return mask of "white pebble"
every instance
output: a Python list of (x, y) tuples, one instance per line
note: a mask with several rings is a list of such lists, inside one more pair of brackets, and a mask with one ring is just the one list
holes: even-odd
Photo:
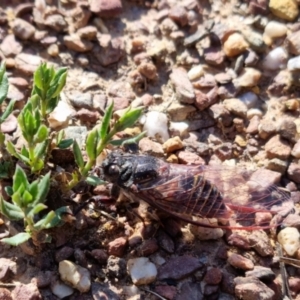
[(254, 107), (256, 105), (258, 98), (256, 94), (252, 92), (247, 92), (239, 96), (239, 99), (246, 104), (247, 107), (250, 108)]
[(168, 119), (166, 115), (164, 113), (156, 111), (151, 111), (146, 114), (144, 121), (143, 131), (147, 131), (147, 136), (156, 138), (161, 139), (162, 143), (169, 139), (168, 126)]
[(73, 262), (66, 260), (64, 260), (59, 263), (59, 275), (60, 273), (61, 280), (70, 285), (82, 293), (88, 292), (90, 290), (91, 282), (91, 278), (90, 273), (87, 269), (73, 263)]
[(53, 129), (60, 129), (68, 126), (69, 122), (69, 121), (76, 112), (69, 104), (63, 101), (59, 101), (58, 104), (54, 110), (50, 114), (48, 118), (49, 126)]
[(247, 113), (247, 119), (250, 120), (253, 116), (257, 115), (256, 116), (262, 117), (263, 116), (263, 112), (259, 109), (255, 108), (252, 108), (248, 110)]
[(294, 57), (288, 60), (288, 64), (287, 64), (289, 72), (290, 71), (295, 71), (300, 69), (300, 56), (295, 56), (297, 57)]
[(244, 69), (239, 77), (233, 80), (234, 85), (237, 87), (252, 87), (257, 85), (259, 80), (260, 80), (261, 74), (261, 72), (260, 71), (253, 68), (244, 68)]
[(287, 27), (282, 23), (275, 21), (270, 21), (266, 26), (264, 31), (264, 35), (265, 34), (272, 39), (282, 37), (287, 33)]
[(293, 256), (300, 247), (300, 234), (298, 230), (296, 228), (292, 227), (287, 227), (280, 231), (277, 237), (278, 241), (282, 246), (286, 252), (289, 256)]
[(56, 281), (51, 283), (51, 289), (52, 293), (58, 297), (60, 299), (62, 299), (73, 294), (74, 293), (74, 289), (67, 285), (59, 281)]
[(189, 70), (189, 71), (187, 75), (188, 75), (189, 80), (195, 80), (199, 78), (203, 75), (204, 75), (203, 65), (202, 67), (202, 65), (198, 65), (193, 67)]
[(263, 68), (269, 70), (273, 70), (284, 69), (286, 66), (287, 61), (288, 57), (288, 53), (286, 51), (283, 47), (277, 47), (269, 52), (266, 56), (263, 61)]
[(132, 281), (135, 285), (139, 285), (148, 284), (152, 282), (156, 279), (157, 274), (157, 270), (155, 265), (151, 262), (149, 260), (147, 257), (138, 257), (140, 258), (129, 259), (127, 266), (128, 271), (131, 277)]
[(170, 130), (173, 134), (174, 135), (180, 135), (178, 136), (183, 137), (187, 134), (189, 126), (187, 122), (181, 121), (183, 122), (170, 122)]

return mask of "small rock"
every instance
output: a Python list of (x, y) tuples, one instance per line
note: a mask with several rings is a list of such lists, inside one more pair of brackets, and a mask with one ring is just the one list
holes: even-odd
[(227, 39), (224, 43), (224, 47), (223, 48), (226, 55), (226, 56), (231, 57), (236, 56), (244, 52), (249, 46), (241, 34), (237, 33), (232, 33)]
[(106, 263), (108, 259), (108, 255), (104, 250), (100, 249), (93, 249), (90, 253), (93, 258), (100, 264), (104, 264)]
[(28, 283), (30, 284), (19, 284), (12, 290), (11, 295), (13, 299), (24, 300), (41, 300), (43, 299), (36, 285), (32, 283)]
[(184, 164), (193, 165), (198, 165), (196, 164), (204, 165), (205, 163), (205, 161), (199, 156), (197, 154), (186, 151), (179, 151), (177, 155), (178, 155), (178, 159), (180, 163)]
[(8, 289), (4, 288), (0, 288), (0, 299), (5, 300), (13, 300), (11, 293)]
[(300, 158), (300, 140), (298, 140), (294, 146), (292, 150), (291, 155), (297, 158)]
[(199, 78), (204, 75), (204, 70), (203, 65), (199, 65), (192, 67), (188, 72), (187, 74), (189, 79), (189, 80), (193, 81)]
[[(252, 49), (258, 52), (262, 52), (265, 50), (266, 46), (265, 41), (264, 43), (263, 37), (260, 32), (254, 31), (252, 28), (251, 30), (247, 29), (242, 31), (243, 35), (245, 39), (249, 44)], [(243, 57), (245, 57), (244, 54)]]
[(297, 134), (297, 130), (296, 125), (294, 121), (290, 119), (283, 119), (280, 123), (278, 130), (281, 137), (293, 142), (294, 141)]
[(289, 99), (291, 100), (287, 100), (285, 103), (285, 106), (287, 110), (291, 111), (295, 111), (299, 109), (300, 105), (298, 100), (294, 99)]
[(155, 292), (161, 296), (167, 299), (171, 299), (169, 300), (175, 299), (175, 297), (177, 293), (177, 288), (175, 286), (163, 285), (158, 285), (156, 286), (155, 287)]
[(254, 277), (259, 279), (262, 281), (270, 282), (274, 280), (276, 276), (274, 272), (269, 268), (261, 266), (255, 266), (253, 270), (249, 271), (248, 270), (245, 274), (246, 277)]
[(124, 255), (125, 250), (127, 246), (127, 239), (123, 237), (121, 237), (114, 240), (108, 244), (108, 254), (111, 255), (121, 257)]
[(234, 85), (239, 88), (244, 87), (252, 87), (257, 85), (261, 77), (261, 72), (253, 68), (244, 68), (239, 77), (233, 80)]
[(187, 10), (182, 6), (181, 6), (177, 5), (179, 6), (174, 6), (170, 9), (169, 14), (169, 18), (176, 22), (177, 23), (181, 26), (183, 26), (187, 25), (188, 21)]
[(271, 242), (268, 236), (265, 231), (259, 230), (255, 230), (257, 231), (253, 231), (248, 237), (249, 242), (252, 248), (256, 250), (260, 255), (264, 257), (266, 256), (270, 256), (274, 254), (273, 248), (271, 244)]
[(284, 69), (286, 67), (288, 56), (288, 54), (285, 49), (281, 47), (277, 47), (277, 48), (272, 49), (265, 57), (263, 61), (263, 68), (273, 71), (272, 70)]
[(63, 247), (55, 252), (55, 259), (57, 263), (58, 261), (58, 263), (71, 257), (74, 253), (74, 249), (70, 247), (66, 246)]
[(64, 283), (59, 280), (56, 280), (52, 282), (51, 287), (51, 292), (60, 299), (64, 299), (64, 298), (69, 296), (73, 294), (75, 290), (68, 285)]
[(152, 95), (148, 94), (144, 94), (141, 98), (143, 105), (147, 107), (153, 104), (154, 104), (154, 97)]
[[(116, 289), (112, 290), (113, 288), (113, 286), (109, 286), (107, 283), (103, 283), (95, 282), (93, 283), (92, 284), (91, 293), (93, 298), (91, 299), (96, 300), (102, 300), (106, 299), (113, 300), (119, 300), (121, 299), (119, 294), (117, 289), (117, 292)], [(136, 299), (128, 298), (129, 299), (135, 300)]]
[(108, 18), (113, 17), (117, 17), (121, 14), (123, 9), (121, 0), (113, 0), (109, 1), (101, 0), (91, 0), (90, 2), (89, 0), (90, 10), (94, 13), (95, 13), (100, 17)]
[(170, 236), (163, 231), (164, 230), (159, 230), (158, 237), (157, 236), (159, 246), (168, 253), (174, 253), (175, 247), (174, 243)]
[(14, 132), (17, 128), (17, 118), (12, 114), (10, 114), (6, 119), (5, 121), (1, 123), (0, 128), (1, 126), (1, 132), (4, 133), (10, 133)]
[(47, 52), (49, 55), (53, 57), (57, 57), (59, 54), (59, 48), (57, 44), (53, 44), (51, 45), (47, 48)]
[(266, 166), (266, 168), (267, 168), (276, 172), (278, 172), (282, 174), (284, 174), (288, 166), (288, 162), (285, 160), (283, 160), (276, 158), (269, 160)]
[(81, 108), (75, 115), (75, 117), (79, 119), (81, 122), (86, 123), (95, 123), (99, 120), (100, 116), (99, 112), (94, 112), (84, 108)]
[(204, 93), (199, 90), (197, 90), (195, 91), (196, 99), (195, 104), (198, 109), (199, 110), (201, 111), (213, 105), (218, 99), (218, 88), (216, 85), (215, 87), (211, 89), (208, 93)]
[(90, 273), (87, 269), (73, 263), (73, 262), (66, 260), (59, 262), (59, 273), (62, 280), (73, 287), (78, 290), (82, 293), (88, 292), (90, 290), (91, 282), (91, 277)]
[(294, 0), (270, 0), (269, 5), (269, 7), (272, 13), (276, 16), (283, 19), (288, 21), (292, 21), (298, 16), (299, 12), (298, 6), (296, 1)]
[(203, 280), (208, 284), (214, 285), (218, 285), (221, 282), (222, 278), (222, 272), (219, 268), (213, 267), (207, 271)]
[(204, 50), (204, 59), (206, 63), (211, 65), (214, 66), (221, 66), (224, 62), (225, 58), (225, 54), (224, 53), (220, 48), (216, 47), (209, 47)]
[[(195, 225), (189, 224), (190, 231), (200, 240), (216, 240), (220, 238), (224, 235), (224, 231), (220, 228), (208, 228)], [(218, 220), (214, 219), (201, 219), (200, 222), (206, 224), (216, 224)]]
[(181, 140), (178, 136), (176, 136), (174, 137), (169, 139), (163, 144), (163, 148), (164, 152), (169, 153), (173, 152), (177, 150), (179, 150), (183, 148), (183, 144)]
[(159, 248), (158, 244), (156, 240), (157, 239), (151, 239), (144, 241), (140, 246), (138, 250), (138, 251), (141, 256), (148, 256), (156, 252)]
[(164, 152), (163, 148), (161, 144), (153, 141), (148, 138), (142, 138), (139, 142), (139, 147), (142, 153), (143, 153), (156, 156), (163, 156)]
[(207, 284), (208, 285), (205, 285), (203, 294), (208, 298), (215, 299), (221, 299), (217, 296), (219, 296), (219, 286), (215, 285), (211, 285)]
[(231, 98), (233, 99), (227, 99), (223, 101), (223, 104), (224, 106), (227, 110), (235, 115), (242, 117), (245, 117), (247, 113), (247, 107), (245, 103), (239, 99), (235, 98)]
[(124, 277), (126, 273), (126, 263), (125, 259), (117, 257), (111, 256), (108, 258), (107, 267), (107, 273), (109, 277), (113, 277), (120, 278)]
[(68, 49), (78, 52), (83, 53), (81, 52), (86, 52), (90, 51), (93, 47), (93, 43), (90, 43), (92, 42), (86, 40), (82, 40), (78, 35), (74, 34), (69, 36), (67, 35), (66, 35), (63, 37), (64, 43)]
[(265, 119), (266, 120), (261, 120), (260, 124), (258, 125), (258, 129), (259, 135), (262, 139), (266, 139), (271, 135), (275, 133), (277, 129), (277, 125), (273, 121)]
[(275, 292), (268, 287), (258, 279), (257, 278), (253, 278), (245, 277), (247, 278), (241, 277), (236, 277), (234, 280), (236, 284), (235, 289), (235, 294), (238, 298), (243, 299), (257, 299), (272, 300), (275, 295)]
[(170, 76), (171, 82), (172, 82), (176, 92), (177, 97), (180, 102), (185, 103), (191, 104), (194, 103), (195, 98), (195, 94), (191, 82), (190, 82), (186, 71), (182, 68), (174, 68), (173, 71)]
[(147, 78), (151, 80), (155, 79), (157, 76), (157, 71), (156, 66), (152, 63), (146, 62), (142, 62), (138, 67), (138, 71)]
[(273, 158), (288, 159), (291, 153), (291, 148), (290, 146), (285, 140), (281, 139), (280, 135), (276, 135), (273, 137), (266, 143), (265, 148), (266, 153), (269, 158)]
[(287, 67), (289, 71), (296, 71), (300, 69), (300, 56), (296, 56), (296, 57), (291, 58), (288, 60)]
[(164, 265), (163, 265), (159, 267), (158, 272), (158, 278), (159, 280), (170, 279), (179, 280), (190, 275), (191, 274), (200, 269), (203, 268), (203, 263), (197, 258), (185, 255), (177, 257), (170, 258)]
[(218, 95), (219, 95), (221, 99), (226, 99), (235, 97), (237, 94), (239, 89), (235, 87), (235, 85), (231, 82), (228, 83), (223, 85), (221, 85), (218, 89)]
[(21, 43), (20, 42), (16, 40), (15, 36), (11, 34), (5, 36), (1, 44), (0, 43), (0, 48), (2, 52), (5, 57), (13, 57), (21, 53), (23, 48)]
[(155, 111), (151, 111), (146, 114), (145, 119), (141, 121), (143, 122), (144, 120), (143, 127), (143, 131), (147, 131), (148, 138), (149, 137), (158, 138), (156, 139), (161, 140), (164, 142), (169, 139), (168, 127), (167, 122), (168, 124), (168, 119), (166, 115), (164, 113)]
[(190, 113), (194, 112), (196, 109), (194, 106), (190, 105), (186, 105), (179, 103), (172, 102), (172, 103), (167, 109), (168, 114), (170, 114), (171, 120), (175, 122), (185, 121)]
[(18, 18), (16, 18), (13, 23), (12, 28), (14, 35), (19, 38), (23, 40), (27, 40), (31, 38), (34, 34), (35, 30), (35, 27), (26, 21), (22, 19)]
[[(287, 32), (287, 28), (286, 25), (280, 22), (276, 21), (270, 21), (268, 23), (264, 29), (264, 36), (272, 40), (273, 39), (279, 38), (285, 36)], [(270, 41), (271, 43), (273, 42), (271, 41)]]
[(256, 94), (252, 92), (248, 92), (241, 94), (238, 98), (243, 102), (244, 102), (248, 108), (252, 108), (256, 106), (257, 104), (258, 98)]
[[(232, 143), (228, 142), (229, 143), (223, 143), (215, 148), (215, 154), (223, 161), (227, 160), (232, 158)], [(237, 138), (238, 136), (237, 134), (235, 142), (237, 142)]]
[(58, 104), (54, 110), (50, 114), (48, 118), (48, 122), (50, 127), (57, 130), (67, 127), (69, 123), (69, 121), (75, 114), (75, 110), (67, 103), (63, 101), (59, 101)]
[(227, 260), (229, 264), (236, 268), (244, 270), (252, 270), (254, 267), (254, 265), (252, 261), (251, 260), (244, 257), (238, 254), (234, 253), (228, 253), (228, 258)]
[(41, 64), (42, 62), (42, 60), (40, 56), (25, 53), (21, 53), (17, 55), (15, 61), (15, 66), (17, 70), (24, 73), (28, 75), (32, 75)]
[(138, 257), (140, 258), (129, 259), (127, 264), (127, 268), (132, 280), (132, 281), (135, 285), (139, 285), (148, 284), (152, 282), (156, 279), (157, 274), (157, 270), (155, 265), (151, 262), (149, 260), (147, 257)]
[(68, 24), (64, 18), (64, 16), (60, 14), (51, 14), (46, 17), (46, 20), (43, 20), (45, 25), (49, 26), (52, 29), (58, 32), (63, 32), (67, 30)]
[(87, 26), (80, 28), (77, 32), (77, 34), (80, 38), (90, 40), (94, 40), (96, 38), (97, 34), (97, 28), (94, 26)]
[(295, 55), (300, 55), (300, 30), (297, 31), (292, 33), (288, 35), (286, 39), (288, 46), (288, 52)]
[(212, 88), (216, 86), (216, 81), (214, 76), (210, 74), (205, 74), (205, 75), (201, 77), (198, 81), (194, 82), (193, 85), (196, 88), (200, 88), (198, 89), (205, 88)]
[(253, 172), (253, 173), (250, 178), (251, 184), (255, 184), (255, 182), (259, 184), (260, 187), (268, 187), (274, 184), (278, 184), (281, 178), (281, 174), (277, 172), (272, 171), (267, 169), (263, 169), (261, 168)]
[(296, 183), (300, 183), (300, 167), (298, 163), (290, 163), (290, 165), (289, 165), (287, 173), (288, 173), (288, 178)]
[(297, 228), (291, 227), (287, 227), (282, 230), (281, 230), (277, 236), (278, 241), (289, 256), (294, 256), (297, 251), (300, 247), (300, 234)]
[(54, 272), (52, 271), (39, 271), (39, 272), (36, 278), (37, 286), (39, 288), (44, 288), (50, 286), (52, 280), (54, 276)]
[(288, 283), (291, 291), (297, 294), (300, 292), (300, 278), (294, 277), (292, 277), (288, 279)]
[(84, 93), (77, 91), (73, 91), (67, 95), (70, 102), (75, 108), (81, 108), (92, 109), (93, 107), (93, 99), (91, 94), (89, 93)]
[(187, 122), (170, 122), (169, 130), (170, 130), (173, 136), (185, 137), (188, 133), (189, 126), (188, 126)]
[(248, 239), (248, 234), (246, 235), (241, 231), (242, 232), (236, 231), (238, 232), (232, 232), (227, 238), (227, 240), (228, 244), (245, 250), (250, 250), (251, 248), (250, 243)]
[(250, 119), (250, 121), (248, 127), (246, 129), (246, 133), (253, 134), (259, 133), (258, 132), (258, 127), (260, 123), (260, 117), (256, 115), (254, 116)]
[(180, 293), (177, 295), (176, 300), (188, 300), (186, 299), (193, 300), (203, 300), (204, 298), (202, 291), (200, 282), (186, 282), (181, 286)]

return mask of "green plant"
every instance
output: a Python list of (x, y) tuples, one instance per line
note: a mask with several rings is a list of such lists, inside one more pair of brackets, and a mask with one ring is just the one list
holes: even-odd
[(30, 98), (18, 116), (18, 123), (20, 127), (26, 143), (19, 152), (9, 140), (6, 144), (7, 149), (11, 155), (13, 155), (31, 168), (31, 172), (35, 173), (39, 172), (44, 168), (45, 162), (49, 154), (50, 148), (56, 140), (56, 145), (65, 147), (71, 145), (74, 140), (63, 140), (63, 132), (58, 133), (58, 138), (55, 139), (56, 134), (51, 133), (51, 131), (48, 127), (47, 118), (57, 105), (59, 100), (59, 95), (66, 82), (67, 71), (66, 68), (62, 68), (56, 71), (52, 67), (48, 67), (46, 64), (42, 64), (36, 71), (34, 74), (34, 84), (31, 97)]
[(35, 180), (29, 183), (27, 176), (23, 169), (17, 165), (13, 179), (13, 183), (12, 187), (7, 187), (6, 191), (12, 200), (12, 203), (4, 200), (2, 196), (0, 196), (0, 209), (1, 213), (11, 220), (24, 220), (25, 231), (17, 234), (9, 238), (3, 238), (1, 241), (11, 245), (18, 245), (32, 238), (36, 245), (42, 242), (47, 242), (51, 241), (50, 235), (44, 234), (41, 241), (41, 235), (39, 234), (43, 229), (47, 229), (59, 225), (61, 218), (61, 214), (66, 211), (66, 207), (63, 207), (55, 211), (50, 211), (37, 222), (35, 220), (38, 214), (47, 208), (47, 207), (44, 203), (50, 187), (50, 172), (45, 175), (40, 179)]
[(127, 143), (132, 143), (136, 142), (144, 136), (144, 132), (133, 138), (129, 139), (122, 139), (112, 140), (115, 134), (129, 127), (133, 126), (140, 117), (142, 113), (142, 108), (128, 108), (120, 118), (110, 126), (113, 114), (113, 102), (107, 109), (103, 118), (101, 125), (93, 128), (86, 137), (86, 144), (87, 162), (84, 162), (83, 156), (78, 143), (74, 140), (73, 146), (73, 150), (76, 162), (78, 166), (78, 172), (73, 172), (72, 177), (73, 177), (69, 184), (69, 188), (74, 187), (80, 180), (86, 180), (89, 184), (94, 185), (102, 184), (103, 182), (97, 177), (90, 175), (88, 175), (95, 163), (97, 158), (109, 143), (118, 147)]

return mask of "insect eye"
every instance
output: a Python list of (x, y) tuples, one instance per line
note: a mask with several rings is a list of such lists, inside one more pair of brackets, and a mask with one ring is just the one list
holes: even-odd
[(111, 176), (118, 176), (120, 172), (120, 170), (118, 166), (116, 165), (111, 165), (110, 167), (109, 165), (108, 171), (108, 175)]

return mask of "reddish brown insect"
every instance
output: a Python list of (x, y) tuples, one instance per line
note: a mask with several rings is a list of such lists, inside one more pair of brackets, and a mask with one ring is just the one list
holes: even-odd
[[(259, 179), (253, 178), (243, 169), (202, 165), (196, 166), (191, 166), (167, 163), (157, 158), (149, 156), (129, 154), (123, 154), (113, 151), (104, 161), (102, 166), (105, 179), (120, 187), (127, 197), (145, 201), (152, 206), (190, 223), (205, 227), (215, 227), (227, 229), (234, 229), (253, 230), (278, 226), (285, 215), (291, 212), (294, 207), (288, 191), (275, 185), (265, 186), (259, 183)], [(256, 224), (255, 217), (258, 212), (266, 212), (270, 217), (268, 224)], [(213, 225), (200, 220), (212, 218), (220, 219), (222, 224)]]

